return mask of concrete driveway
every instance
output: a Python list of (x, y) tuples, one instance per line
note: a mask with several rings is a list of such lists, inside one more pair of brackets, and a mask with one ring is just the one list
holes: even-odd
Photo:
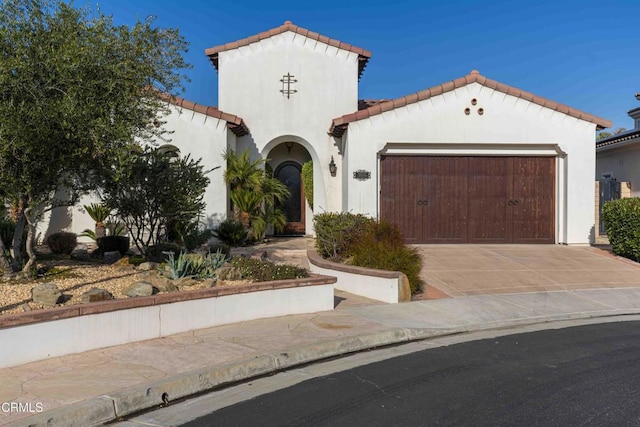
[(438, 291), (453, 297), (459, 296), (565, 290), (636, 287), (640, 287), (640, 264), (616, 257), (607, 251), (596, 247), (551, 245), (416, 245), (424, 260), (422, 277), (426, 284), (427, 294), (438, 296)]

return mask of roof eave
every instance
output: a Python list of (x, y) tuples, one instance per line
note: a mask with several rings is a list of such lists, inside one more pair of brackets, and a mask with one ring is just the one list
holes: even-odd
[(226, 121), (229, 129), (238, 137), (246, 135), (250, 133), (250, 130), (242, 118), (225, 112), (220, 110), (214, 106), (207, 106), (190, 101), (180, 97), (170, 95), (165, 93), (161, 93), (160, 98), (177, 107), (200, 113), (217, 119)]
[(397, 108), (418, 102), (439, 95), (449, 92), (472, 83), (477, 83), (503, 93), (527, 100), (538, 105), (560, 112), (579, 119), (594, 123), (598, 131), (612, 126), (612, 122), (553, 101), (537, 96), (533, 94), (484, 77), (474, 69), (469, 75), (402, 97), (379, 103), (368, 108), (334, 119), (328, 133), (332, 133), (336, 123), (345, 124), (370, 117)]
[(220, 52), (230, 50), (249, 45), (285, 32), (290, 31), (303, 36), (334, 47), (354, 53), (358, 54), (358, 79), (362, 76), (368, 61), (371, 57), (371, 52), (362, 48), (327, 37), (298, 26), (289, 21), (285, 21), (283, 25), (250, 37), (205, 49), (205, 53), (210, 59), (217, 71), (218, 69), (218, 56)]

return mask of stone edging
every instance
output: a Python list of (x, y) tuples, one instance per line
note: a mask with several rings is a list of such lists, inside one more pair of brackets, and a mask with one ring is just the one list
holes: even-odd
[(298, 279), (251, 283), (243, 285), (237, 285), (168, 293), (162, 293), (146, 297), (138, 297), (82, 304), (65, 307), (59, 307), (15, 314), (8, 314), (0, 316), (0, 329), (81, 316), (149, 306), (230, 295), (242, 294), (260, 291), (302, 287), (336, 283), (336, 277), (317, 275), (311, 275), (311, 277)]

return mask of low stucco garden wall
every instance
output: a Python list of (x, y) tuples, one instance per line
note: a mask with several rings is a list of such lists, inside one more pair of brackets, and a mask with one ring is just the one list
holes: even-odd
[(411, 300), (411, 292), (407, 277), (402, 272), (379, 270), (342, 264), (329, 261), (320, 257), (315, 250), (309, 250), (307, 254), (310, 269), (313, 273), (336, 277), (337, 281), (333, 284), (336, 289), (371, 299), (389, 303), (407, 302)]
[(0, 316), (0, 368), (15, 366), (35, 361), (117, 345), (157, 338), (192, 330), (257, 319), (332, 310), (334, 306), (334, 277), (317, 276), (309, 278), (281, 281), (266, 282), (185, 292), (163, 293), (152, 296), (94, 303)]

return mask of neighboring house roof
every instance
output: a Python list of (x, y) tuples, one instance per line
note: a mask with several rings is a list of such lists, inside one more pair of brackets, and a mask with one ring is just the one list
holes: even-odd
[(619, 144), (635, 139), (640, 139), (640, 129), (635, 129), (625, 132), (597, 141), (596, 142), (596, 148), (608, 147)]
[(367, 118), (397, 108), (416, 103), (476, 82), (482, 85), (503, 93), (527, 100), (531, 102), (589, 122), (595, 123), (598, 130), (613, 126), (612, 122), (564, 105), (533, 94), (484, 77), (478, 71), (474, 70), (468, 75), (406, 96), (379, 103), (365, 109), (333, 119), (329, 130), (329, 134), (336, 137), (341, 137), (346, 130), (349, 123)]
[(358, 69), (358, 77), (361, 76), (368, 61), (371, 57), (371, 52), (361, 48), (321, 35), (298, 26), (289, 21), (285, 21), (283, 25), (247, 38), (205, 49), (205, 54), (209, 57), (216, 69), (218, 69), (218, 53), (234, 49), (254, 43), (288, 31), (290, 31), (316, 41), (344, 50), (358, 54), (359, 58)]
[(213, 106), (207, 106), (183, 99), (185, 98), (171, 96), (163, 93), (161, 97), (173, 105), (203, 114), (208, 116), (227, 121), (229, 129), (237, 136), (243, 136), (248, 134), (249, 130), (241, 117), (226, 113)]

